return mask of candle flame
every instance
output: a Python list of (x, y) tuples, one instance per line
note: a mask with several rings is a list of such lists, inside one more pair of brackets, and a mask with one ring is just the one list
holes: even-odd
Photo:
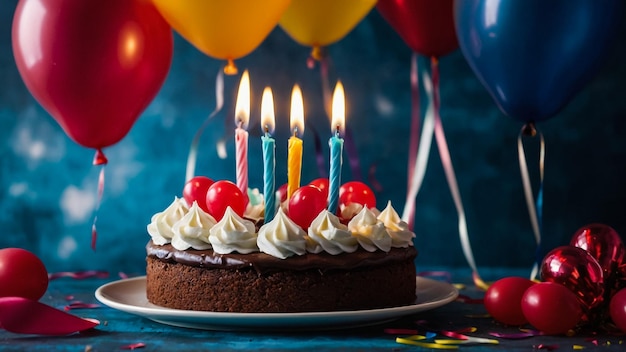
[(261, 127), (263, 132), (271, 134), (274, 132), (275, 126), (275, 119), (274, 104), (273, 95), (272, 91), (270, 87), (265, 87), (262, 97), (261, 108)]
[(297, 84), (293, 87), (291, 99), (290, 122), (290, 127), (292, 132), (296, 135), (302, 136), (304, 131), (305, 124), (304, 123), (304, 113), (303, 100), (302, 93), (300, 88)]
[(342, 83), (338, 81), (335, 87), (334, 94), (333, 92), (332, 107), (331, 132), (336, 133), (343, 134), (345, 129), (345, 98), (344, 91)]
[(250, 83), (249, 74), (246, 69), (242, 75), (239, 87), (236, 101), (235, 114), (235, 123), (237, 126), (241, 125), (240, 128), (247, 129), (249, 120), (250, 112)]

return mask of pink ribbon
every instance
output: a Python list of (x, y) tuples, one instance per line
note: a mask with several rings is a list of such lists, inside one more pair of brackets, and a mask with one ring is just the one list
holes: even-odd
[(45, 335), (62, 336), (90, 329), (100, 324), (98, 321), (85, 319), (69, 314), (51, 307), (39, 302), (20, 297), (2, 297), (0, 300), (0, 326), (6, 330), (13, 333)]

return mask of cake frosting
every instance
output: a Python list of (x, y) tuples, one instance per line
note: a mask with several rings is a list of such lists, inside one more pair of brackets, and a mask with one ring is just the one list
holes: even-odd
[[(246, 212), (245, 217), (241, 217), (228, 207), (223, 217), (219, 222), (199, 207), (195, 201), (189, 208), (184, 199), (175, 197), (172, 203), (164, 210), (154, 215), (147, 229), (153, 243), (157, 245), (171, 244), (177, 250), (193, 249), (198, 250), (212, 249), (219, 254), (235, 253), (246, 254), (256, 252), (262, 252), (281, 259), (312, 253), (317, 254), (323, 252), (333, 255), (355, 252), (360, 247), (369, 252), (380, 251), (389, 252), (391, 248), (405, 248), (413, 245), (414, 233), (408, 229), (408, 224), (401, 219), (389, 201), (382, 213), (375, 208), (359, 207), (349, 207), (353, 210), (360, 209), (356, 215), (344, 226), (339, 217), (326, 210), (321, 211), (310, 225), (306, 232), (291, 220), (279, 206), (273, 221), (263, 225), (256, 231), (254, 219)], [(257, 215), (262, 214), (262, 195), (247, 210), (254, 209), (253, 213)]]
[(251, 221), (244, 219), (235, 213), (232, 208), (228, 207), (222, 219), (210, 229), (210, 235), (208, 238), (215, 252), (221, 254), (225, 254), (235, 252), (246, 254), (258, 251), (257, 241), (257, 237), (255, 233), (255, 226)]
[(284, 259), (294, 255), (302, 255), (306, 253), (306, 234), (303, 229), (293, 222), (287, 215), (279, 208), (273, 220), (268, 223), (263, 225), (259, 230), (257, 241), (258, 246), (260, 251), (278, 258)]

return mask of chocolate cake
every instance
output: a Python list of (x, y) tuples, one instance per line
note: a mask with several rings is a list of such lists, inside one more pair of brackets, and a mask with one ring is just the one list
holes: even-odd
[(416, 282), (414, 260), (418, 254), (412, 243), (415, 235), (399, 217), (389, 202), (382, 212), (364, 207), (345, 225), (335, 215), (324, 209), (312, 222), (306, 232), (279, 209), (274, 219), (258, 229), (251, 220), (239, 216), (229, 207), (219, 222), (203, 210), (194, 202), (190, 208), (183, 199), (177, 199), (165, 210), (154, 215), (147, 229), (152, 238), (147, 245), (147, 298), (153, 304), (174, 309), (204, 311), (254, 313), (279, 313), (360, 310), (400, 306), (415, 303)]
[(176, 309), (223, 312), (301, 312), (355, 310), (390, 307), (409, 304), (415, 301), (416, 286), (414, 259), (417, 253), (414, 247), (394, 248), (387, 253), (380, 251), (370, 253), (364, 250), (336, 255), (325, 253), (314, 254), (310, 253), (285, 259), (279, 259), (264, 253), (238, 254), (218, 254), (211, 250), (196, 250), (178, 251), (170, 245), (159, 246), (149, 241), (147, 248), (147, 297), (153, 304)]

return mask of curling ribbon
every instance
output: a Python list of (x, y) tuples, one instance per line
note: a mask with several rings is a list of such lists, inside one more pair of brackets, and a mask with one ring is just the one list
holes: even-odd
[[(407, 179), (407, 189), (411, 188), (412, 181), (415, 167), (415, 160), (417, 157), (417, 149), (420, 138), (419, 139), (420, 127), (420, 102), (419, 79), (419, 68), (417, 64), (417, 53), (414, 52), (411, 56), (411, 71), (410, 75), (411, 83), (411, 128), (409, 132), (410, 137), (409, 142), (409, 163)], [(407, 213), (409, 229), (412, 231), (415, 225), (415, 197), (407, 198), (407, 202), (413, 203), (409, 206), (410, 214)]]
[(204, 130), (212, 118), (216, 116), (221, 110), (224, 104), (224, 70), (219, 70), (217, 75), (215, 84), (216, 104), (215, 108), (204, 121), (200, 128), (196, 132), (192, 141), (188, 155), (186, 169), (186, 175), (185, 180), (188, 181), (194, 177), (197, 155), (199, 140)]
[(521, 176), (528, 210), (531, 224), (536, 242), (535, 262), (532, 269), (530, 279), (535, 280), (539, 271), (541, 240), (543, 200), (544, 169), (545, 159), (545, 141), (542, 133), (538, 132), (540, 145), (539, 158), (539, 186), (536, 203), (533, 200), (533, 192), (530, 180), (523, 141), (524, 136), (534, 137), (537, 133), (534, 124), (530, 124), (523, 126), (518, 136), (518, 156)]
[(439, 72), (437, 59), (433, 57), (431, 60), (432, 80), (433, 92), (432, 98), (435, 118), (434, 131), (440, 157), (449, 187), (454, 201), (458, 216), (458, 230), (463, 252), (467, 262), (473, 271), (473, 280), (475, 285), (479, 288), (487, 290), (488, 286), (480, 277), (474, 258), (472, 249), (470, 243), (464, 209), (448, 147), (440, 115), (439, 82)]
[(99, 209), (102, 201), (103, 194), (105, 183), (105, 167), (106, 163), (100, 164), (101, 168), (99, 174), (97, 188), (97, 196), (96, 205), (94, 213), (95, 214), (93, 219), (91, 233), (91, 247), (94, 252), (96, 250), (97, 234), (97, 228), (96, 224), (97, 222)]

